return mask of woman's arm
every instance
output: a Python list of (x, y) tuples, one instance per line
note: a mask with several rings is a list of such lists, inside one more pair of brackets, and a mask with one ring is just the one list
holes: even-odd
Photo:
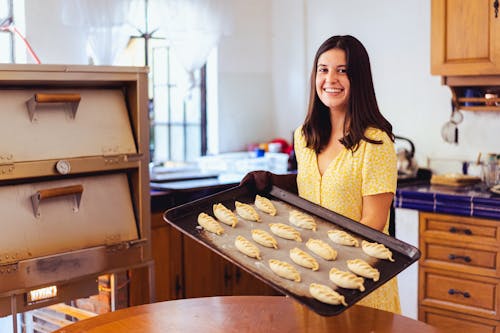
[(372, 195), (363, 196), (362, 211), (362, 216), (360, 222), (371, 227), (380, 231), (382, 231), (387, 223), (391, 205), (394, 197), (393, 193), (387, 192), (389, 193), (383, 193)]

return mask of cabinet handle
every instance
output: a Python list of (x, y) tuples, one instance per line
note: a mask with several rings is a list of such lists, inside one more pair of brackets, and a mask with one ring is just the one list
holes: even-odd
[(229, 268), (227, 264), (225, 267), (224, 265), (224, 284), (225, 288), (227, 288), (229, 287), (229, 283), (232, 277), (230, 273), (230, 266)]
[(182, 289), (182, 286), (180, 282), (180, 278), (179, 275), (176, 275), (175, 282), (175, 295), (176, 299), (182, 298), (181, 297), (180, 293)]
[(236, 283), (239, 283), (241, 276), (242, 275), (241, 272), (240, 268), (237, 267), (236, 270), (235, 276), (236, 280)]
[(83, 191), (83, 185), (79, 184), (80, 185), (73, 185), (56, 188), (38, 190), (36, 193), (31, 196), (32, 204), (35, 217), (40, 217), (40, 205), (42, 200), (57, 197), (73, 195), (74, 197), (74, 204), (73, 211), (78, 212)]
[(464, 229), (453, 227), (452, 226), (449, 230), (450, 233), (464, 233), (466, 235), (472, 235), (472, 231), (469, 229)]
[(493, 5), (495, 12), (495, 18), (499, 17), (498, 16), (499, 4), (499, 0), (495, 0), (493, 3)]
[(448, 294), (453, 295), (457, 294), (458, 295), (462, 294), (464, 298), (469, 298), (471, 297), (469, 293), (465, 291), (466, 292), (459, 291), (461, 290), (449, 289), (448, 292)]
[(26, 103), (30, 119), (33, 122), (37, 120), (36, 111), (37, 107), (41, 104), (52, 103), (63, 103), (68, 105), (69, 107), (71, 118), (74, 119), (80, 102), (81, 98), (80, 94), (53, 94), (35, 93)]
[(461, 259), (468, 263), (471, 262), (471, 258), (468, 256), (461, 256), (453, 254), (449, 254), (448, 258), (451, 260), (460, 259)]

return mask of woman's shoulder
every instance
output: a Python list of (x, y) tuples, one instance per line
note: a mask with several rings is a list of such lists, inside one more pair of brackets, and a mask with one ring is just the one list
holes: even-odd
[(297, 127), (294, 132), (294, 142), (296, 143), (300, 143), (302, 146), (305, 142), (305, 138), (302, 131), (302, 125), (301, 125)]
[(392, 141), (388, 134), (384, 131), (378, 128), (372, 127), (368, 127), (365, 131), (365, 135), (368, 139), (385, 142), (392, 142)]

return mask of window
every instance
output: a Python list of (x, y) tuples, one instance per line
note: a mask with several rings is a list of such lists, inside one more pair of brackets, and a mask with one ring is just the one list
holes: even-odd
[[(188, 82), (186, 72), (165, 39), (156, 35), (148, 37), (148, 42), (146, 47), (144, 35), (132, 37), (126, 50), (121, 54), (117, 64), (122, 65), (142, 66), (146, 64), (149, 66), (149, 117), (151, 122), (150, 127), (150, 160), (155, 163), (162, 163), (166, 161), (185, 162), (191, 162), (207, 153), (207, 128), (206, 65), (199, 70), (195, 71), (192, 82)], [(187, 87), (189, 83), (194, 83), (188, 94)], [(143, 61), (147, 56), (148, 62)]]
[[(166, 45), (152, 46), (152, 55), (150, 87), (149, 91), (152, 109), (150, 114), (151, 124), (151, 158), (153, 162), (176, 161), (193, 161), (200, 156), (205, 155), (207, 150), (206, 125), (206, 66), (194, 72), (190, 82), (186, 79), (187, 74), (177, 59), (175, 53)], [(191, 88), (188, 91), (188, 86), (192, 84)]]
[[(0, 29), (0, 63), (14, 63), (14, 37), (12, 33), (8, 30), (4, 29)], [(12, 0), (0, 0), (0, 27), (5, 27), (9, 26), (13, 19), (13, 5)]]

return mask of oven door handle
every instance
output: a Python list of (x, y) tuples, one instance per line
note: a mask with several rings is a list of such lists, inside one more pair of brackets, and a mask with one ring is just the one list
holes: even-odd
[(26, 101), (26, 103), (31, 123), (32, 122), (37, 121), (36, 109), (39, 104), (56, 103), (60, 103), (67, 104), (69, 107), (70, 115), (73, 120), (75, 118), (79, 103), (81, 100), (81, 95), (77, 93), (54, 93), (50, 94), (46, 93), (35, 93), (31, 98)]
[(83, 185), (79, 184), (77, 185), (73, 185), (54, 188), (38, 190), (36, 193), (31, 196), (34, 214), (38, 219), (41, 215), (40, 210), (40, 205), (42, 200), (52, 198), (64, 196), (68, 196), (72, 195), (74, 198), (74, 204), (73, 211), (78, 212), (83, 191)]

